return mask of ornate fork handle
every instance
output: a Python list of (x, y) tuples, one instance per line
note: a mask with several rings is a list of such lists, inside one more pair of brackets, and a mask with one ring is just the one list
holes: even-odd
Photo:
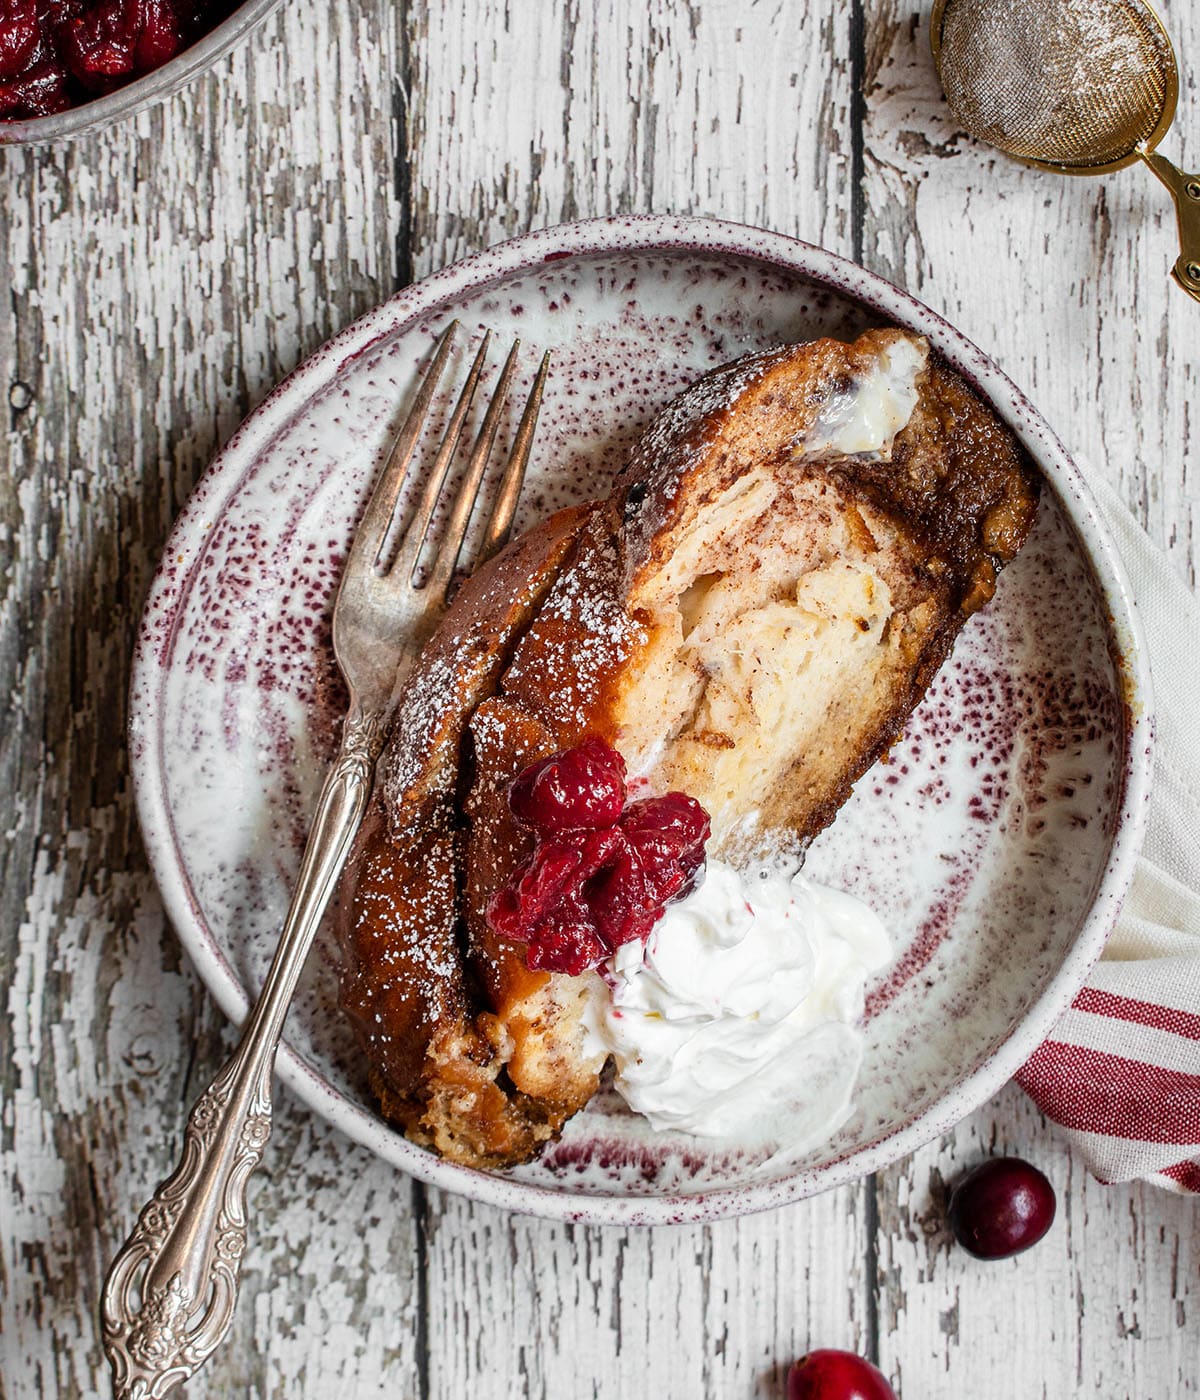
[(143, 1209), (134, 1230), (111, 1266), (102, 1299), (103, 1344), (113, 1368), (116, 1400), (156, 1400), (198, 1369), (229, 1328), (236, 1302), (241, 1259), (247, 1246), (246, 1203), (247, 1181), (261, 1159), (271, 1128), (271, 1082), (277, 1045), (299, 974), (364, 812), (387, 711), (363, 712), (355, 701), (344, 723), (340, 751), (320, 794), (297, 883), (270, 970), (235, 1051), (190, 1112), (179, 1166)]

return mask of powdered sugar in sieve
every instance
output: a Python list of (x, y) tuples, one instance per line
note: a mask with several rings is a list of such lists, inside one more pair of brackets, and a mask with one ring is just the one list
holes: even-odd
[(939, 71), (949, 104), (970, 134), (1015, 157), (1078, 167), (1101, 165), (1125, 158), (1151, 136), (1165, 111), (1174, 64), (1170, 46), (1153, 15), (1137, 0), (947, 0), (940, 33)]

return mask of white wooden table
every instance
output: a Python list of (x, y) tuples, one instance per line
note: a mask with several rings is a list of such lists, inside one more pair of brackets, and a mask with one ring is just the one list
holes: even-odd
[[(1028, 172), (969, 144), (945, 113), (929, 60), (924, 15), (892, 0), (293, 0), (217, 71), (136, 122), (60, 150), (0, 152), (0, 358), (8, 401), (0, 489), (3, 558), (0, 789), (5, 792), (0, 963), (9, 991), (0, 1008), (0, 1396), (96, 1396), (108, 1387), (94, 1316), (102, 1270), (149, 1190), (173, 1161), (185, 1110), (232, 1039), (166, 924), (138, 842), (121, 735), (130, 649), (143, 595), (169, 525), (213, 451), (278, 379), (338, 328), (408, 281), (506, 235), (584, 215), (632, 211), (703, 213), (763, 225), (827, 245), (902, 283), (991, 351), (1095, 470), (1116, 478), (1142, 520), (1193, 582), (1200, 548), (1200, 309), (1166, 281), (1177, 248), (1169, 201), (1147, 174), (1131, 169), (1102, 183)], [(875, 1356), (907, 1400), (1094, 1396), (1164, 1400), (1200, 1392), (1200, 1215), (1195, 1202), (1136, 1186), (1105, 1188), (1089, 1179), (1019, 1092), (1011, 1088), (949, 1135), (882, 1175), (776, 1213), (706, 1228), (588, 1229), (513, 1218), (412, 1183), (313, 1117), (285, 1091), (253, 1204), (255, 1235), (232, 1338), (187, 1390), (189, 1396), (684, 1399), (782, 1396), (786, 1365), (811, 1345), (849, 1346)], [(943, 1182), (996, 1149), (1031, 1157), (1051, 1175), (1062, 1203), (1054, 1232), (1030, 1255), (988, 1267), (949, 1246), (942, 1224)], [(1200, 167), (1200, 93), (1187, 77), (1171, 154)], [(1184, 58), (1200, 62), (1200, 6), (1169, 0), (1162, 12)]]

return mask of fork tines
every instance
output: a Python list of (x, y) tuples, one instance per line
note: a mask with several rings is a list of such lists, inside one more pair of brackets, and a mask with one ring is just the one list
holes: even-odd
[[(399, 587), (425, 590), (430, 601), (444, 598), (452, 583), (489, 460), (493, 451), (510, 386), (517, 367), (520, 340), (514, 340), (496, 383), (459, 484), (451, 499), (447, 518), (426, 579), (418, 578), (418, 565), (426, 545), (432, 545), (431, 526), (479, 384), (491, 340), (491, 332), (484, 334), (449, 419), (432, 463), (423, 478), (418, 499), (403, 530), (398, 529), (398, 509), (415, 451), (454, 344), (458, 323), (453, 322), (437, 341), (432, 361), (386, 463), (355, 538), (350, 557), (370, 551), (374, 567), (394, 580)], [(544, 355), (527, 399), (491, 509), (474, 565), (482, 563), (506, 543), (528, 462), (549, 364), (549, 353)]]

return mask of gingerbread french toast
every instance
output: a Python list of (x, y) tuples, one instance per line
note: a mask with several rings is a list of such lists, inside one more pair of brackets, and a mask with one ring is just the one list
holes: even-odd
[(508, 800), (513, 782), (530, 765), (594, 737), (616, 750), (640, 792), (686, 794), (709, 814), (709, 852), (735, 864), (801, 858), (808, 841), (831, 821), (859, 778), (899, 735), (968, 618), (992, 597), (999, 572), (1016, 554), (1035, 520), (1039, 479), (1010, 431), (916, 336), (885, 328), (846, 344), (828, 339), (751, 356), (704, 376), (664, 410), (644, 434), (607, 498), (558, 514), (509, 546), (462, 587), (406, 684), (342, 901), (339, 934), (344, 956), (341, 1001), (359, 1036), (383, 1111), (417, 1141), (456, 1161), (490, 1168), (532, 1157), (594, 1093), (603, 1063), (583, 1032), (599, 975), (539, 969), (525, 944), (498, 932), (494, 896), (524, 877), (535, 838)]

